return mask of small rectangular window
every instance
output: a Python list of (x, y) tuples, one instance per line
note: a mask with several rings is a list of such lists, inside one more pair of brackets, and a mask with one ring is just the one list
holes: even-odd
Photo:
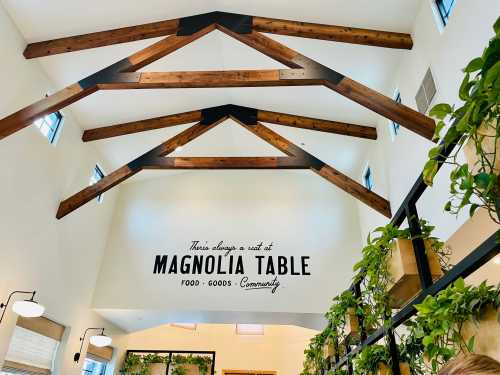
[[(99, 181), (104, 178), (105, 175), (101, 168), (97, 165), (96, 165), (90, 179), (90, 184), (88, 185), (93, 185), (97, 183)], [(103, 200), (103, 198), (102, 194), (97, 197), (98, 204), (99, 202), (100, 204)]]
[(367, 166), (363, 175), (363, 183), (365, 187), (369, 190), (372, 190), (374, 184), (373, 181), (373, 174), (370, 166)]
[(35, 126), (39, 129), (42, 134), (48, 139), (50, 143), (54, 143), (61, 128), (63, 117), (60, 112), (55, 112), (38, 119), (34, 121)]
[(436, 5), (443, 24), (445, 27), (447, 24), (452, 10), (455, 4), (455, 0), (436, 0)]
[(106, 363), (87, 358), (86, 357), (83, 367), (82, 371), (82, 375), (105, 375), (106, 369)]
[[(397, 123), (393, 121), (391, 121), (391, 132), (393, 136), (393, 140), (400, 132), (400, 124)], [(394, 99), (397, 103), (402, 103), (401, 96), (399, 90), (397, 90)]]

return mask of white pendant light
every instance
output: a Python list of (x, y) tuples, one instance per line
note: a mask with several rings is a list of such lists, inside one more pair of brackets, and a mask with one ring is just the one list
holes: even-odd
[(103, 334), (98, 334), (100, 335), (95, 335), (90, 337), (90, 340), (89, 340), (91, 344), (97, 347), (103, 347), (108, 346), (112, 343), (112, 339), (110, 337)]
[(44, 306), (43, 306), (32, 300), (26, 300), (22, 301), (15, 301), (12, 307), (12, 310), (19, 315), (26, 318), (31, 318), (38, 317), (42, 316), (45, 310)]

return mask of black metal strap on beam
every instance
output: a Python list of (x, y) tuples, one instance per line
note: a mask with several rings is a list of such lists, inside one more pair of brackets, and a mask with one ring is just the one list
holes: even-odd
[(258, 110), (254, 108), (247, 107), (230, 104), (220, 106), (207, 108), (201, 110), (202, 116), (200, 123), (204, 125), (209, 125), (214, 123), (220, 120), (225, 117), (229, 117), (230, 116), (235, 118), (246, 125), (257, 125), (257, 116)]
[(340, 83), (345, 76), (340, 73), (305, 56), (299, 55), (293, 59), (292, 62), (303, 69), (288, 69), (280, 70), (280, 79), (285, 80), (294, 80), (298, 79), (309, 80), (326, 80), (336, 85)]
[(179, 20), (177, 36), (186, 36), (191, 35), (212, 24), (218, 24), (236, 33), (243, 34), (247, 34), (252, 33), (253, 17), (251, 16), (233, 13), (215, 11), (215, 12), (206, 13), (194, 16), (184, 17)]

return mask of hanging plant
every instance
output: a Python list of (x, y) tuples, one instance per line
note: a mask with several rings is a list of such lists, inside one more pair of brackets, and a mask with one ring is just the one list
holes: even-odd
[(304, 351), (305, 359), (303, 363), (303, 369), (300, 375), (316, 375), (324, 369), (326, 368), (326, 363), (325, 359), (323, 355), (323, 347), (328, 337), (331, 337), (332, 333), (332, 328), (329, 324), (327, 328), (317, 335), (312, 338), (308, 346)]
[(362, 309), (361, 304), (361, 300), (354, 295), (351, 291), (345, 291), (340, 295), (335, 297), (329, 310), (325, 316), (328, 320), (330, 326), (336, 328), (330, 330), (329, 337), (335, 339), (339, 342), (343, 342), (349, 336), (357, 336), (360, 328), (358, 317), (363, 316), (370, 311)]
[[(455, 283), (440, 292), (435, 296), (429, 296), (420, 304), (415, 306), (418, 312), (410, 327), (412, 336), (422, 341), (424, 355), (430, 364), (430, 369), (434, 375), (449, 360), (462, 353), (474, 352), (475, 342), (475, 336), (464, 338), (464, 329), (469, 321), (479, 325), (486, 309), (491, 308), (498, 312), (500, 305), (500, 284), (495, 287), (487, 286), (485, 282), (476, 287), (472, 286), (466, 286), (463, 279), (458, 279)], [(497, 318), (500, 324), (500, 313)]]
[[(394, 250), (394, 240), (401, 239), (409, 240), (413, 239), (409, 229), (400, 229), (391, 224), (375, 229), (368, 237), (368, 244), (363, 248), (362, 252), (363, 256), (361, 261), (354, 266), (354, 271), (357, 273), (353, 281), (362, 283), (362, 297), (365, 308), (370, 309), (364, 320), (365, 327), (383, 327), (391, 313), (391, 308), (394, 304), (393, 298), (388, 292), (390, 286), (394, 285), (395, 281), (391, 272), (390, 260)], [(449, 249), (445, 248), (444, 243), (432, 235), (434, 227), (430, 225), (424, 220), (420, 220), (421, 237), (427, 244), (426, 246), (428, 258), (437, 257), (438, 268), (446, 271), (449, 266)]]
[[(430, 111), (430, 115), (438, 120), (435, 135), (435, 139), (442, 139), (446, 147), (457, 141), (457, 145), (450, 156), (446, 158), (445, 163), (453, 165), (453, 169), (450, 175), (451, 182), (450, 191), (451, 195), (445, 206), (445, 210), (457, 215), (464, 207), (469, 207), (470, 217), (480, 207), (487, 209), (492, 220), (500, 224), (500, 156), (498, 152), (500, 146), (500, 17), (494, 25), (495, 36), (490, 42), (481, 57), (474, 58), (464, 69), (465, 76), (459, 90), (459, 97), (464, 103), (462, 107), (456, 109), (448, 104), (438, 104)], [(432, 186), (438, 167), (438, 163), (436, 159), (440, 153), (440, 147), (434, 147), (429, 152), (429, 160), (424, 167), (423, 176), (427, 185)], [(441, 133), (445, 126), (445, 120), (456, 122), (442, 138)], [(468, 160), (465, 164), (460, 162), (459, 155), (461, 150), (464, 150)]]
[(380, 364), (382, 363), (390, 367), (391, 359), (389, 351), (387, 347), (382, 345), (374, 344), (363, 348), (353, 361), (354, 365), (354, 375), (362, 375), (375, 374), (378, 369)]

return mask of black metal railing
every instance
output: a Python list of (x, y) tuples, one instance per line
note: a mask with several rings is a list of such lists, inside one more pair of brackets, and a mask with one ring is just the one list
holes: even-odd
[(126, 357), (130, 354), (142, 355), (153, 354), (159, 355), (163, 354), (166, 358), (168, 355), (168, 361), (166, 367), (166, 371), (165, 375), (168, 375), (170, 372), (170, 364), (172, 363), (172, 359), (173, 355), (177, 354), (182, 355), (205, 356), (211, 356), (211, 367), (210, 372), (206, 375), (215, 375), (215, 369), (216, 351), (204, 351), (182, 350), (127, 350)]

